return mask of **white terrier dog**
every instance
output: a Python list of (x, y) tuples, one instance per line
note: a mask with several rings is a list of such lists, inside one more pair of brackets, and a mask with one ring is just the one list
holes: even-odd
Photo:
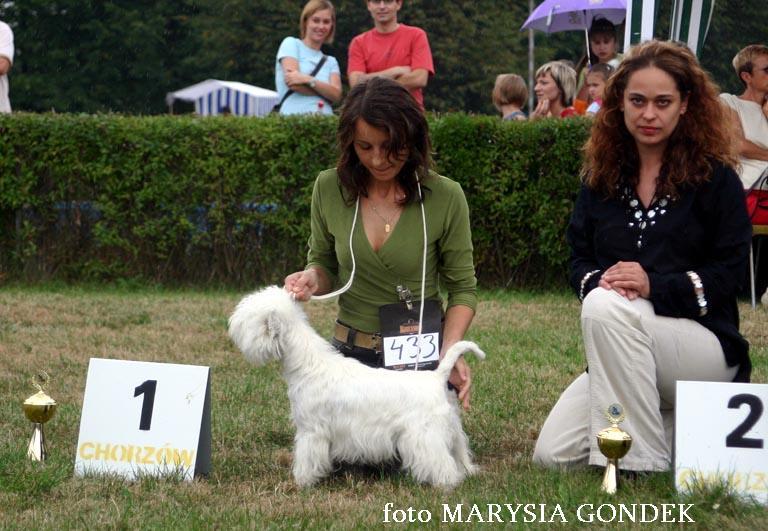
[(331, 473), (334, 462), (378, 464), (400, 458), (402, 465), (417, 481), (448, 488), (455, 486), (477, 469), (471, 460), (467, 437), (462, 428), (457, 401), (446, 383), (454, 363), (464, 351), (470, 350), (482, 360), (486, 355), (473, 342), (461, 341), (451, 347), (435, 371), (397, 371), (370, 368), (353, 359), (346, 358), (314, 331), (300, 305), (282, 288), (273, 286), (247, 296), (240, 302), (229, 320), (229, 335), (250, 362), (261, 365), (273, 359), (280, 359), (291, 405), (291, 416), (296, 428), (293, 456), (293, 476), (299, 486), (309, 486)]

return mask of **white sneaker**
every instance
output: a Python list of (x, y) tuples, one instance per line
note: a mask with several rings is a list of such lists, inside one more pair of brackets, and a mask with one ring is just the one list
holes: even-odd
[(763, 306), (768, 306), (768, 287), (765, 292), (762, 296), (760, 300)]

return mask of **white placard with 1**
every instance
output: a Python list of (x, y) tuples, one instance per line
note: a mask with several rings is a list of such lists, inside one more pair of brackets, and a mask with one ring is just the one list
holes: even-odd
[(190, 481), (195, 474), (207, 474), (210, 470), (211, 433), (210, 426), (210, 367), (187, 365), (92, 358), (89, 363), (75, 463), (75, 475), (94, 473), (112, 473), (135, 479), (145, 475), (160, 475), (177, 474)]

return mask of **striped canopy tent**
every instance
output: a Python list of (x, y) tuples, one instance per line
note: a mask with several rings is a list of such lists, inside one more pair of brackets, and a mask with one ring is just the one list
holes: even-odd
[[(672, 17), (669, 39), (686, 43), (695, 54), (699, 55), (703, 47), (714, 10), (715, 0), (675, 0), (672, 11)], [(654, 38), (654, 28), (660, 0), (626, 0), (627, 6), (627, 15), (625, 25), (625, 34), (624, 47), (625, 51), (634, 44)]]
[(194, 102), (196, 113), (202, 116), (213, 116), (225, 113), (228, 109), (231, 114), (239, 116), (263, 116), (269, 113), (279, 101), (278, 92), (239, 82), (225, 81), (210, 79), (177, 91), (168, 93), (165, 99), (171, 113), (173, 112), (173, 104), (175, 100)]

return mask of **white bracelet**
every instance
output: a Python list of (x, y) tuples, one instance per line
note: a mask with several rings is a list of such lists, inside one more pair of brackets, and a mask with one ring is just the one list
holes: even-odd
[(693, 286), (699, 309), (699, 316), (703, 317), (708, 313), (707, 301), (705, 297), (704, 289), (702, 281), (699, 275), (694, 271), (687, 271), (686, 273)]
[(580, 301), (583, 301), (584, 297), (584, 293), (585, 287), (587, 283), (592, 276), (600, 271), (599, 269), (595, 270), (589, 272), (585, 274), (580, 283), (579, 298)]

